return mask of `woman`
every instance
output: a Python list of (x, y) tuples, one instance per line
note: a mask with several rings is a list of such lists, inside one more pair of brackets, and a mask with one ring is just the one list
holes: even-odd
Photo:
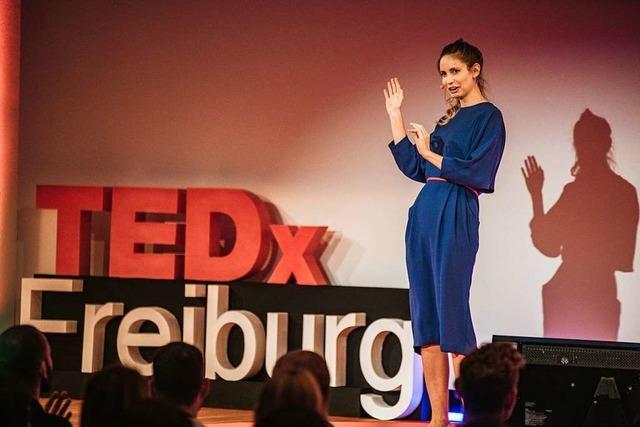
[(501, 112), (487, 100), (483, 75), (483, 60), (481, 52), (475, 47), (460, 39), (444, 47), (438, 61), (438, 67), (442, 80), (442, 87), (448, 96), (449, 107), (430, 136), (423, 125), (413, 123), (409, 132), (416, 138), (415, 146), (408, 140), (401, 111), (403, 92), (397, 79), (392, 79), (384, 92), (394, 140), (389, 145), (395, 160), (402, 172), (411, 179), (425, 183), (409, 213), (405, 238), (407, 267), (410, 286), (410, 305), (415, 349), (422, 357), (425, 380), (432, 409), (431, 427), (439, 427), (448, 425), (448, 378), (449, 374), (448, 353), (452, 354), (453, 364), (456, 377), (463, 357), (477, 347), (469, 306), (469, 293), (478, 244), (479, 213), (478, 196), (482, 193), (493, 193), (496, 174), (504, 148), (505, 130)]

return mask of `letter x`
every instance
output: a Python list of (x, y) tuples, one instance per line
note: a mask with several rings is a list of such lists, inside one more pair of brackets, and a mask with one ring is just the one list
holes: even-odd
[(282, 256), (268, 279), (268, 283), (287, 283), (292, 274), (297, 284), (328, 285), (327, 277), (319, 261), (322, 248), (322, 238), (327, 229), (327, 226), (294, 226), (271, 224), (270, 228), (282, 252)]

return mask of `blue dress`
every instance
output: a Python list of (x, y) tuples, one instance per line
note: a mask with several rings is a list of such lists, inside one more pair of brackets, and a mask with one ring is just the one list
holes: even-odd
[(438, 168), (423, 158), (407, 137), (397, 143), (391, 142), (389, 147), (400, 170), (409, 178), (425, 183), (409, 211), (405, 239), (411, 316), (415, 350), (419, 355), (421, 346), (432, 344), (440, 345), (442, 351), (466, 355), (477, 347), (469, 304), (469, 295), (478, 245), (479, 217), (478, 194), (493, 192), (496, 175), (505, 145), (505, 127), (500, 110), (488, 101), (462, 108), (445, 126), (436, 125), (430, 137), (430, 149), (443, 156), (442, 169)]

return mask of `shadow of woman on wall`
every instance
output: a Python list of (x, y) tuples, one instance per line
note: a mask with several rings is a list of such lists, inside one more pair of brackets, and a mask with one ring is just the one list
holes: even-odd
[(607, 121), (586, 109), (575, 124), (573, 137), (576, 160), (571, 170), (574, 180), (565, 186), (559, 199), (548, 211), (544, 212), (542, 192), (544, 173), (533, 155), (526, 158), (522, 172), (533, 203), (533, 216), (530, 225), (533, 244), (541, 253), (549, 257), (562, 256), (562, 263), (555, 274), (542, 288), (542, 295), (545, 337), (603, 340), (617, 341), (620, 321), (620, 303), (617, 298), (616, 271), (632, 272), (638, 221), (638, 201), (635, 187), (612, 170), (611, 150), (612, 146), (611, 129)]

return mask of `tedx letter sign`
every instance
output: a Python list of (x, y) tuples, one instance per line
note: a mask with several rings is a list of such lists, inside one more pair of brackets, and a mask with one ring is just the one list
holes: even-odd
[[(299, 227), (270, 223), (269, 209), (260, 198), (248, 191), (236, 189), (159, 189), (155, 188), (64, 186), (45, 185), (36, 187), (36, 208), (57, 210), (56, 275), (89, 275), (91, 227), (91, 212), (111, 212), (109, 259), (109, 276), (163, 279), (181, 279), (219, 281), (239, 280), (260, 272), (276, 252), (270, 248), (277, 245), (281, 255), (266, 282), (273, 283), (287, 283), (292, 277), (297, 283), (315, 285), (328, 284), (327, 276), (319, 261), (327, 226), (309, 226)], [(224, 254), (220, 242), (223, 216), (229, 218), (235, 231), (234, 240)]]

